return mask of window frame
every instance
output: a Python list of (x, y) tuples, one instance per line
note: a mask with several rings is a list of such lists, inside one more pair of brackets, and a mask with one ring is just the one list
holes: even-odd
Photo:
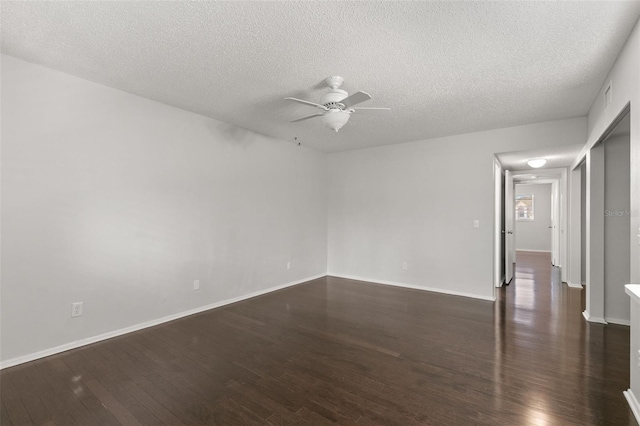
[[(535, 205), (534, 194), (531, 193), (527, 194), (516, 194), (514, 201), (514, 207), (515, 221), (530, 222), (535, 220)], [(530, 210), (530, 217), (519, 217), (518, 213), (519, 211), (518, 205), (519, 197), (521, 201), (527, 201), (530, 197), (530, 208), (526, 210)]]

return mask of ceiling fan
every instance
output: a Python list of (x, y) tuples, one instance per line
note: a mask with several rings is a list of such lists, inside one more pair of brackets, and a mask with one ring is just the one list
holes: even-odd
[(371, 112), (390, 111), (390, 108), (371, 108), (363, 107), (353, 108), (353, 106), (372, 98), (368, 93), (360, 91), (349, 96), (346, 91), (339, 89), (344, 80), (342, 77), (336, 76), (325, 78), (325, 81), (330, 88), (329, 92), (325, 94), (319, 103), (316, 103), (291, 97), (283, 98), (314, 107), (322, 111), (316, 114), (291, 121), (297, 122), (316, 117), (322, 117), (322, 120), (326, 126), (337, 132), (348, 120), (351, 114), (355, 112)]

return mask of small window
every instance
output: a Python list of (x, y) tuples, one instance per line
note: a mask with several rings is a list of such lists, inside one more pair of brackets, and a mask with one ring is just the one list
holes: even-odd
[(528, 194), (526, 195), (516, 195), (515, 200), (515, 215), (517, 221), (534, 221), (534, 199), (533, 194)]

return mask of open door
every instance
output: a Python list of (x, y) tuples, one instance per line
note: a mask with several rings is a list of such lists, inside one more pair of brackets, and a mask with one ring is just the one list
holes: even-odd
[(552, 234), (551, 233), (552, 249), (552, 265), (559, 266), (560, 235), (559, 231), (560, 217), (560, 204), (559, 183), (557, 180), (552, 183), (551, 200), (551, 223), (550, 227)]
[(505, 198), (504, 202), (505, 210), (505, 228), (503, 232), (505, 233), (505, 284), (510, 284), (514, 274), (515, 250), (515, 233), (514, 235), (515, 223), (514, 194), (514, 186), (513, 177), (511, 171), (505, 169)]

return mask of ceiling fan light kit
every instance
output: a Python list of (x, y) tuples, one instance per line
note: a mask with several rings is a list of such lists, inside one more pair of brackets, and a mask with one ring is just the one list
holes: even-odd
[(325, 125), (336, 132), (345, 125), (351, 115), (347, 112), (336, 109), (330, 109), (327, 113), (322, 116), (322, 120)]
[(382, 111), (390, 111), (390, 108), (353, 108), (351, 107), (372, 98), (367, 92), (357, 92), (350, 96), (347, 92), (339, 88), (345, 79), (339, 76), (332, 76), (325, 79), (326, 84), (331, 88), (322, 98), (320, 103), (316, 103), (300, 99), (288, 97), (284, 99), (315, 107), (322, 112), (313, 115), (294, 120), (291, 122), (297, 122), (316, 117), (322, 117), (322, 120), (325, 125), (336, 132), (346, 124), (349, 119), (351, 114), (357, 111), (369, 112)]

